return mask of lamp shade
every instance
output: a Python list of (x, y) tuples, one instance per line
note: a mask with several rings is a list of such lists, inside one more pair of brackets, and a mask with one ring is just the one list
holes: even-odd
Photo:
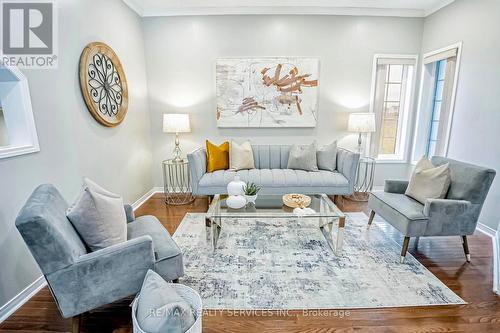
[(178, 133), (191, 132), (190, 123), (188, 114), (163, 114), (163, 132), (168, 133)]
[(375, 113), (352, 113), (349, 115), (348, 126), (348, 131), (353, 132), (362, 133), (375, 132)]

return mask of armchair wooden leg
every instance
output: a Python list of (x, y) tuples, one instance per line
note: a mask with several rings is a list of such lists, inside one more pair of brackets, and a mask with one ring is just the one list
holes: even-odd
[(81, 319), (82, 315), (81, 314), (73, 317), (72, 318), (72, 333), (78, 333), (80, 332), (81, 324)]
[(465, 236), (462, 236), (462, 243), (464, 251), (466, 257), (466, 261), (469, 262), (471, 261), (471, 259), (468, 246), (467, 236), (463, 235)]
[(368, 228), (370, 227), (372, 223), (375, 216), (375, 212), (376, 211), (372, 210), (369, 217), (368, 224)]
[(400, 262), (403, 263), (405, 263), (404, 262), (408, 248), (410, 239), (410, 237), (405, 237), (403, 243), (401, 254)]

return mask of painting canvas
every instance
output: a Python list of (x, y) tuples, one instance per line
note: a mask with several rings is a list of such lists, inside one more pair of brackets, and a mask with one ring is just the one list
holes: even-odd
[(217, 121), (218, 127), (315, 127), (317, 122), (318, 102), (318, 92), (319, 60), (315, 58), (291, 57), (268, 57), (264, 58), (234, 58), (218, 59), (216, 63), (216, 69)]

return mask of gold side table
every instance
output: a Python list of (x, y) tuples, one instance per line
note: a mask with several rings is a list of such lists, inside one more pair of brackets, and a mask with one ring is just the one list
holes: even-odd
[(188, 159), (183, 159), (178, 161), (171, 159), (162, 161), (165, 201), (169, 205), (181, 205), (188, 204), (194, 201), (194, 196), (192, 195)]

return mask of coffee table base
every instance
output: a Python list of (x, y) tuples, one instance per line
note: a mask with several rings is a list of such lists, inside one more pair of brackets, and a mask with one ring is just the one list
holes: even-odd
[[(336, 254), (340, 254), (342, 250), (344, 232), (345, 224), (345, 217), (340, 217), (338, 218), (329, 218), (325, 221), (322, 221), (327, 218), (320, 218), (319, 227), (332, 251), (336, 253)], [(206, 216), (206, 227), (211, 229), (211, 240), (213, 249), (215, 252), (222, 227), (222, 218), (217, 218), (211, 219)], [(338, 219), (338, 223), (337, 236), (334, 242), (333, 232), (334, 220)]]

